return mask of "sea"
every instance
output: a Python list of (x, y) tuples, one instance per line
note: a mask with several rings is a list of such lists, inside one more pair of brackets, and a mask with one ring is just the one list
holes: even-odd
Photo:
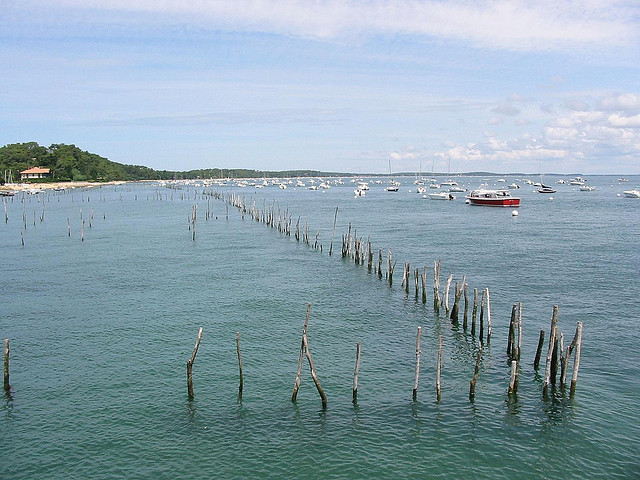
[[(0, 398), (0, 479), (333, 479), (384, 478), (501, 479), (640, 478), (640, 283), (640, 199), (626, 198), (622, 192), (640, 185), (640, 175), (621, 183), (616, 176), (587, 176), (588, 192), (548, 174), (543, 178), (557, 193), (541, 194), (521, 176), (454, 176), (464, 188), (522, 186), (512, 192), (521, 198), (520, 208), (490, 208), (466, 204), (463, 192), (451, 201), (435, 201), (418, 194), (414, 176), (398, 177), (399, 191), (384, 191), (389, 178), (364, 177), (371, 190), (356, 198), (352, 178), (329, 179), (330, 189), (309, 190), (310, 179), (285, 183), (286, 189), (267, 182), (145, 182), (2, 197), (0, 229), (0, 339), (10, 339), (9, 390)], [(558, 326), (567, 347), (583, 323), (581, 357), (575, 393), (557, 384), (542, 392), (553, 306), (558, 306)], [(443, 308), (433, 311), (434, 265), (441, 260), (440, 295), (451, 275), (450, 305), (456, 282), (468, 284), (469, 326), (451, 321)], [(522, 302), (522, 347), (517, 392), (508, 393), (511, 363), (506, 351), (512, 306)], [(490, 289), (491, 341), (470, 331), (473, 292)], [(296, 403), (291, 401), (308, 307), (307, 345), (328, 403), (324, 409), (305, 357)], [(342, 254), (343, 235), (373, 246), (373, 269)], [(193, 365), (193, 399), (188, 396), (186, 366), (193, 353), (200, 326), (204, 332)], [(352, 398), (357, 343), (362, 347), (356, 403)], [(419, 384), (414, 401), (417, 327), (421, 327)], [(414, 270), (426, 275), (426, 303), (415, 289)], [(546, 333), (540, 368), (532, 366), (541, 329)], [(442, 343), (440, 398), (435, 394), (439, 339)], [(481, 352), (475, 395), (468, 394), (480, 348)], [(238, 343), (243, 364), (243, 391), (239, 399)], [(411, 272), (408, 291), (401, 283), (407, 261)], [(246, 207), (246, 213), (228, 203), (231, 197)], [(388, 281), (389, 255), (396, 269)], [(380, 254), (383, 258), (381, 275), (376, 271)]]

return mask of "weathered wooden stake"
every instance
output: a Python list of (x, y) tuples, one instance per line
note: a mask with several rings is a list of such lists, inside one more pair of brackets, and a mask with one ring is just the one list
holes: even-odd
[(522, 337), (523, 333), (522, 328), (522, 302), (519, 302), (518, 307), (518, 315), (517, 320), (518, 332), (517, 349), (516, 359), (519, 363), (522, 349)]
[(508, 340), (506, 352), (509, 357), (513, 358), (512, 351), (514, 350), (515, 340), (516, 316), (517, 304), (513, 304), (512, 309), (509, 327), (508, 336)]
[(558, 306), (554, 304), (553, 309), (549, 339), (549, 346), (546, 360), (545, 377), (543, 387), (543, 393), (546, 395), (548, 392), (548, 388), (551, 381), (552, 365), (553, 355), (556, 349), (557, 328), (558, 314)]
[(464, 302), (463, 324), (463, 328), (466, 332), (466, 330), (468, 326), (468, 286), (465, 282), (463, 286)]
[(243, 370), (241, 353), (240, 348), (240, 335), (238, 331), (236, 334), (236, 345), (238, 361), (239, 371), (239, 384), (238, 399), (241, 400), (243, 392)]
[(441, 399), (441, 375), (442, 357), (443, 339), (441, 334), (439, 337), (438, 360), (437, 358), (436, 384), (437, 401), (439, 402)]
[(298, 367), (291, 400), (293, 402), (295, 402), (297, 398), (297, 394), (300, 386), (301, 380), (301, 374), (303, 362), (304, 352), (305, 346), (304, 339), (308, 326), (309, 319), (310, 313), (311, 303), (308, 303), (308, 305), (305, 322), (303, 328), (303, 336), (300, 349)]
[(486, 288), (482, 291), (480, 308), (479, 325), (479, 336), (480, 342), (483, 342), (484, 336), (484, 320), (486, 300)]
[(356, 348), (356, 359), (354, 372), (353, 385), (353, 400), (354, 406), (357, 402), (358, 384), (358, 376), (360, 367), (361, 357), (361, 343), (357, 341)]
[(9, 366), (10, 342), (7, 337), (4, 341), (4, 389), (6, 392), (10, 391), (9, 374)]
[(335, 212), (334, 216), (334, 220), (332, 234), (331, 239), (329, 252), (329, 256), (332, 256), (333, 242), (334, 237), (335, 233), (336, 224), (337, 220), (338, 208), (337, 206)]
[(570, 390), (570, 395), (573, 396), (575, 392), (578, 376), (580, 361), (581, 349), (583, 322), (577, 322), (577, 326), (575, 340), (575, 354), (574, 361), (573, 372)]
[(477, 309), (478, 305), (478, 289), (474, 287), (474, 302), (472, 312), (472, 316), (471, 335), (475, 338), (476, 328)]
[(439, 261), (434, 261), (434, 284), (433, 288), (434, 298), (434, 313), (439, 314), (441, 301), (439, 297), (440, 277), (441, 260), (437, 260)]
[(487, 344), (490, 344), (490, 342), (492, 331), (491, 315), (490, 298), (490, 293), (489, 288), (486, 288), (486, 299), (487, 321)]
[(539, 366), (540, 356), (541, 358), (541, 352), (543, 347), (545, 334), (544, 330), (540, 330), (539, 340), (538, 344), (534, 361), (534, 369), (537, 370)]
[(322, 407), (324, 411), (327, 407), (327, 398), (324, 391), (321, 386), (316, 373), (313, 361), (311, 355), (309, 347), (306, 332), (303, 336), (303, 344), (310, 369), (311, 375), (315, 384), (322, 401)]
[(508, 392), (509, 395), (516, 393), (517, 389), (517, 361), (512, 359), (511, 364), (511, 370), (509, 387)]
[(420, 348), (421, 338), (421, 331), (422, 327), (418, 326), (417, 332), (416, 347), (416, 363), (414, 381), (413, 395), (412, 395), (414, 403), (417, 399), (417, 394), (419, 378), (420, 368), (420, 358), (421, 352)]
[(470, 388), (469, 395), (470, 401), (474, 402), (473, 401), (475, 396), (475, 392), (476, 384), (478, 379), (482, 350), (482, 345), (480, 345), (478, 352), (474, 371), (474, 375), (470, 383)]
[(449, 305), (449, 292), (453, 277), (453, 274), (450, 274), (447, 280), (445, 287), (444, 299), (445, 311), (445, 316), (449, 315), (450, 310)]
[(192, 374), (192, 369), (195, 359), (201, 340), (203, 331), (203, 327), (200, 327), (195, 345), (194, 350), (191, 357), (187, 362), (187, 375), (188, 395), (189, 399), (193, 399), (194, 395), (193, 387)]

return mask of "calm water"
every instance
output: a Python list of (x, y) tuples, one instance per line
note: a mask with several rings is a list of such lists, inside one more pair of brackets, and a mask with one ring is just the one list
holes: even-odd
[[(1, 479), (189, 478), (640, 478), (639, 359), (640, 201), (617, 196), (640, 183), (640, 176), (620, 185), (615, 177), (589, 177), (596, 190), (584, 193), (569, 185), (559, 185), (556, 195), (540, 195), (527, 185), (518, 191), (523, 203), (516, 218), (510, 210), (465, 206), (462, 193), (454, 202), (431, 201), (416, 194), (412, 178), (404, 178), (399, 193), (386, 192), (376, 184), (364, 198), (354, 198), (351, 182), (322, 192), (303, 189), (217, 187), (220, 193), (245, 194), (248, 204), (279, 207), (309, 225), (312, 244), (317, 233), (322, 252), (240, 214), (220, 201), (201, 196), (202, 188), (169, 189), (146, 183), (56, 194), (16, 196), (6, 202), (8, 222), (0, 224), (1, 288), (0, 338), (11, 338), (11, 395), (1, 398)], [(442, 259), (441, 284), (452, 273), (456, 281), (466, 274), (470, 289), (490, 287), (493, 328), (492, 343), (484, 348), (475, 402), (468, 399), (479, 340), (432, 311), (433, 260)], [(554, 389), (549, 399), (542, 396), (543, 365), (538, 373), (532, 366), (540, 328), (548, 332), (553, 304), (559, 305), (559, 325), (569, 342), (579, 321), (584, 323), (581, 369), (575, 397)], [(397, 262), (393, 286), (340, 256), (340, 238), (350, 223), (363, 239), (370, 237), (375, 251), (391, 249)], [(523, 301), (524, 339), (518, 396), (507, 396), (509, 376), (506, 341), (512, 303)], [(307, 302), (312, 303), (308, 338), (319, 377), (329, 399), (325, 413), (305, 363), (297, 405), (290, 402)], [(429, 266), (427, 305), (401, 289), (402, 265), (408, 260), (414, 269)], [(185, 367), (201, 325), (205, 332), (194, 366), (195, 400), (187, 400)], [(423, 326), (421, 376), (417, 402), (412, 402), (416, 327)], [(350, 402), (356, 342), (363, 343), (357, 407)], [(243, 402), (239, 401), (235, 332), (240, 332), (245, 377)], [(436, 402), (435, 376), (438, 336), (443, 335), (442, 399)], [(198, 204), (197, 239), (193, 242), (187, 219)], [(327, 256), (336, 206), (339, 210), (333, 257)], [(479, 178), (461, 178), (467, 186), (479, 186)], [(81, 216), (87, 225), (81, 242)], [(207, 208), (215, 217), (205, 220)]]

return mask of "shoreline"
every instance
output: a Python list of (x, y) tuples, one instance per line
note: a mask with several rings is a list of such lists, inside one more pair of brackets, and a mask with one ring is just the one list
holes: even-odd
[(57, 189), (94, 188), (93, 187), (108, 185), (118, 185), (126, 183), (128, 182), (124, 181), (97, 182), (81, 181), (68, 181), (66, 182), (29, 183), (9, 184), (1, 185), (0, 190), (17, 192), (38, 189), (46, 190)]

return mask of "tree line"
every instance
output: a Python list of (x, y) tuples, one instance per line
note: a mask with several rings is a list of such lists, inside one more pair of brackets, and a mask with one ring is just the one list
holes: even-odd
[(247, 169), (224, 169), (216, 168), (181, 171), (155, 170), (146, 166), (119, 164), (99, 155), (84, 151), (72, 144), (53, 144), (48, 147), (42, 146), (35, 142), (8, 144), (0, 148), (0, 184), (5, 182), (5, 172), (11, 172), (14, 181), (19, 181), (19, 172), (35, 166), (50, 169), (50, 181), (120, 181), (224, 178), (281, 178), (305, 176), (326, 176), (335, 174), (310, 170), (297, 170), (270, 172)]

